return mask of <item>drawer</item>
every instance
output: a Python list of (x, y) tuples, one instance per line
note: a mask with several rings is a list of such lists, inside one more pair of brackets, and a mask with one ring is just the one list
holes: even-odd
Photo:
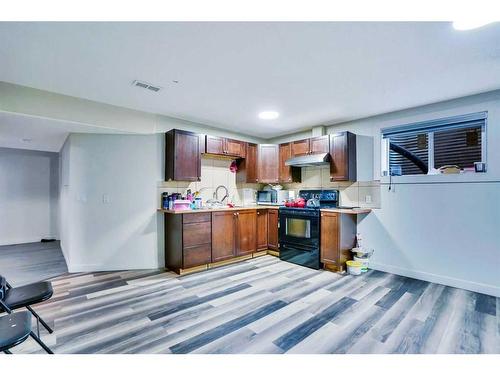
[(188, 268), (210, 263), (211, 263), (211, 244), (205, 244), (201, 245), (195, 246), (183, 249), (183, 268)]
[(204, 244), (211, 243), (211, 222), (199, 222), (201, 223), (183, 224), (183, 248)]
[(183, 222), (184, 224), (195, 223), (211, 221), (211, 213), (209, 212), (207, 213), (195, 213), (183, 214)]

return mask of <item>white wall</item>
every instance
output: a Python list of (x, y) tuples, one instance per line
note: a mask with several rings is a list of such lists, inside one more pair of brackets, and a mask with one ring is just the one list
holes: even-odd
[[(490, 294), (500, 297), (500, 90), (478, 95), (387, 114), (332, 126), (327, 129), (328, 133), (346, 130), (374, 138), (373, 159), (374, 180), (381, 180), (380, 193), (380, 209), (358, 219), (358, 229), (367, 245), (375, 249), (372, 266), (377, 269)], [(380, 129), (387, 127), (475, 112), (488, 111), (487, 138), (487, 154), (488, 172), (484, 174), (423, 176), (406, 176), (394, 177), (395, 187), (389, 192), (386, 177), (380, 177)], [(292, 135), (275, 140), (280, 142), (297, 137)]]
[(162, 179), (163, 153), (161, 149), (162, 137), (155, 135), (107, 135), (71, 134), (62, 154), (63, 171), (67, 162), (69, 175), (63, 174), (61, 180), (62, 186), (67, 185), (62, 194), (63, 199), (68, 199), (63, 203), (62, 220), (66, 222), (62, 232), (62, 245), (70, 272), (108, 270), (159, 268), (162, 264), (162, 254), (158, 248), (157, 225), (157, 183)]
[(56, 153), (4, 148), (0, 148), (0, 245), (37, 242), (44, 238), (58, 238), (58, 154)]

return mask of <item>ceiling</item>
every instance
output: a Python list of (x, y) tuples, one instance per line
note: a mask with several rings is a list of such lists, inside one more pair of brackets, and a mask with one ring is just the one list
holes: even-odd
[[(197, 22), (141, 23), (27, 23), (0, 22), (0, 80), (54, 92), (202, 123), (264, 138), (269, 138), (323, 124), (331, 124), (500, 88), (500, 24), (493, 24), (473, 31), (457, 31), (447, 22), (391, 22), (269, 23), (203, 23)], [(137, 79), (161, 86), (163, 90), (157, 93), (131, 86), (131, 82)], [(282, 115), (276, 120), (259, 120), (257, 113), (264, 110), (276, 110)]]
[(59, 152), (63, 145), (69, 133), (113, 133), (113, 130), (89, 126), (88, 125), (35, 117), (3, 112), (0, 112), (0, 147), (35, 150), (53, 152)]

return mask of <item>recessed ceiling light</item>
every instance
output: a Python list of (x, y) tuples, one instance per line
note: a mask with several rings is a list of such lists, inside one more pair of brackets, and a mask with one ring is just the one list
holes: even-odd
[(454, 21), (453, 23), (453, 27), (457, 30), (463, 31), (468, 30), (479, 28), (488, 24), (493, 23), (490, 21), (489, 21), (469, 19), (470, 20), (466, 20)]
[(279, 113), (275, 111), (263, 111), (258, 114), (258, 117), (261, 119), (267, 120), (271, 120), (275, 119), (279, 117)]

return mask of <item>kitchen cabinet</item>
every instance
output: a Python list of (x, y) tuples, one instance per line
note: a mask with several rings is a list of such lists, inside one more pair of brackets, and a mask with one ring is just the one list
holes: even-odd
[(165, 261), (166, 267), (177, 272), (183, 269), (190, 268), (206, 264), (212, 262), (211, 236), (212, 226), (211, 213), (197, 213), (194, 214), (165, 215)]
[(351, 258), (351, 254), (350, 250), (355, 247), (356, 237), (356, 215), (345, 214), (330, 212), (321, 212), (320, 235), (320, 250), (321, 262), (329, 268), (333, 268), (341, 272), (345, 269), (345, 262)]
[(268, 247), (268, 209), (257, 209), (257, 228), (256, 232), (257, 242), (257, 251), (266, 250)]
[(201, 173), (201, 160), (200, 139), (201, 135), (183, 130), (173, 129), (166, 133), (165, 162), (165, 181), (200, 181)]
[(238, 158), (244, 158), (246, 153), (246, 143), (242, 141), (221, 137), (207, 135), (206, 138), (205, 149), (205, 153), (215, 155), (226, 156)]
[(236, 250), (236, 255), (239, 256), (251, 254), (257, 250), (257, 244), (256, 240), (257, 234), (257, 214), (256, 210), (243, 210), (241, 211), (237, 211), (235, 216), (236, 234), (235, 246)]
[(279, 145), (275, 144), (258, 144), (257, 167), (257, 183), (279, 183)]
[(305, 155), (309, 154), (310, 147), (310, 143), (309, 139), (304, 139), (302, 140), (294, 141), (291, 143), (291, 147), (292, 155), (293, 157)]
[(301, 182), (301, 169), (297, 167), (286, 166), (285, 164), (286, 160), (292, 158), (292, 147), (290, 142), (279, 145), (279, 182), (282, 183)]
[(341, 132), (339, 133), (330, 134), (330, 152), (331, 156), (330, 175), (330, 181), (356, 181), (356, 135), (349, 132)]
[(235, 211), (225, 211), (223, 212), (212, 212), (212, 258), (213, 262), (225, 260), (233, 257), (236, 255), (235, 248)]
[(279, 222), (278, 217), (279, 211), (276, 209), (269, 209), (268, 212), (268, 249), (278, 251), (279, 245), (278, 246), (279, 238)]
[(291, 152), (293, 157), (313, 154), (324, 153), (329, 153), (329, 135), (321, 136), (291, 142)]
[(258, 178), (257, 167), (258, 161), (257, 157), (258, 151), (258, 144), (248, 143), (246, 145), (246, 158), (238, 160), (238, 170), (236, 175), (236, 179), (237, 183), (258, 183)]
[(329, 153), (330, 151), (329, 147), (330, 139), (329, 135), (323, 135), (325, 136), (321, 136), (315, 137), (310, 139), (310, 148), (309, 153), (312, 154), (325, 153)]
[(256, 235), (257, 225), (257, 215), (256, 210), (243, 210), (237, 211), (212, 212), (212, 261), (215, 262), (232, 258), (236, 256), (248, 255), (256, 251), (257, 247)]

